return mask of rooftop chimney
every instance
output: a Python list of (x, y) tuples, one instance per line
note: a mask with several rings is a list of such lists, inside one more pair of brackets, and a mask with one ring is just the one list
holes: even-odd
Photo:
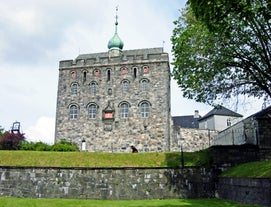
[(195, 109), (194, 118), (199, 118), (199, 112), (200, 111), (196, 110)]

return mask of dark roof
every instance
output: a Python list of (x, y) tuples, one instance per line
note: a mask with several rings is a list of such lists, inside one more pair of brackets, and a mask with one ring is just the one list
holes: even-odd
[(222, 106), (217, 106), (201, 118), (198, 120), (200, 121), (212, 116), (217, 115), (225, 116), (238, 117), (243, 117), (243, 115), (237, 113), (226, 108)]
[(178, 126), (180, 126), (184, 128), (199, 128), (198, 119), (202, 116), (199, 116), (199, 118), (194, 118), (194, 116), (193, 115), (189, 115), (187, 116), (176, 116), (172, 117), (173, 121), (173, 125)]
[(271, 118), (271, 106), (270, 106), (266, 108), (261, 110), (262, 111), (256, 112), (258, 113), (253, 114), (250, 116), (249, 117), (263, 118), (264, 117)]

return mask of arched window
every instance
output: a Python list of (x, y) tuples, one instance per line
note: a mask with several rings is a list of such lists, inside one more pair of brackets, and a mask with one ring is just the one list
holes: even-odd
[(90, 119), (96, 119), (97, 113), (97, 105), (95, 104), (90, 104), (88, 108), (88, 114)]
[(83, 71), (83, 82), (87, 81), (86, 80), (87, 75), (87, 71)]
[(78, 106), (76, 105), (71, 105), (70, 108), (70, 119), (77, 119), (78, 117)]
[(141, 116), (142, 118), (146, 118), (149, 117), (150, 111), (150, 104), (146, 101), (145, 101), (140, 104)]
[(121, 72), (123, 76), (124, 75), (127, 74), (127, 69), (126, 68), (122, 68)]
[(123, 92), (128, 92), (129, 90), (129, 81), (127, 80), (123, 80), (122, 83), (123, 88)]
[(77, 94), (78, 90), (78, 84), (77, 83), (73, 83), (71, 86), (71, 93), (75, 95)]
[(128, 103), (124, 103), (120, 104), (120, 117), (124, 119), (128, 118), (128, 115), (129, 107)]
[(134, 78), (134, 80), (137, 76), (137, 68), (133, 68)]
[(146, 79), (142, 79), (144, 80), (141, 80), (141, 90), (143, 91), (147, 91), (148, 87), (148, 82), (150, 82)]
[(143, 66), (143, 73), (148, 73), (149, 71), (149, 67), (147, 66)]
[(95, 95), (97, 92), (98, 86), (96, 82), (92, 82), (90, 85), (91, 94)]
[(111, 70), (109, 68), (107, 71), (107, 81), (110, 81), (111, 79)]

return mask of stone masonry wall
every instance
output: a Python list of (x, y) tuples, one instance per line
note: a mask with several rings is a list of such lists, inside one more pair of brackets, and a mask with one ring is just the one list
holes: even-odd
[(218, 184), (217, 195), (219, 198), (231, 200), (242, 203), (247, 204), (259, 205), (264, 206), (271, 206), (271, 179), (266, 179), (260, 178), (262, 179), (250, 178), (234, 178), (221, 177), (219, 180)]
[(89, 199), (155, 199), (188, 198), (205, 198), (214, 197), (215, 183), (214, 185), (213, 171), (205, 168), (99, 168), (65, 168), (46, 168), (24, 167), (0, 167), (0, 196), (26, 197), (35, 198), (66, 198)]
[(217, 134), (217, 131), (208, 130), (196, 129), (188, 128), (184, 128), (177, 126), (172, 126), (173, 131), (172, 129), (171, 141), (170, 146), (171, 144), (170, 150), (173, 151), (181, 151), (181, 145), (182, 147), (184, 152), (192, 152), (202, 150), (210, 147), (213, 143), (214, 138)]
[[(169, 151), (170, 121), (170, 72), (168, 54), (163, 52), (163, 48), (155, 48), (151, 49), (131, 50), (124, 51), (121, 56), (110, 58), (107, 53), (100, 53), (81, 55), (74, 61), (61, 61), (59, 67), (59, 77), (57, 101), (56, 124), (56, 128), (55, 141), (64, 140), (75, 143), (81, 148), (83, 142), (85, 142), (87, 151), (126, 152), (130, 152), (130, 146), (135, 145), (140, 152), (159, 151)], [(142, 117), (142, 112), (140, 107), (143, 102), (150, 103), (149, 117)], [(97, 105), (97, 110), (96, 117), (89, 118), (89, 106), (92, 104)], [(120, 116), (122, 102), (128, 104), (128, 115), (124, 118)], [(70, 107), (74, 105), (78, 110), (78, 117), (72, 119), (69, 115)], [(104, 113), (106, 109), (112, 110), (113, 114), (112, 118), (105, 118)], [(128, 91), (123, 91), (123, 81), (128, 82)], [(71, 90), (73, 84), (77, 84), (77, 91), (74, 95)], [(93, 83), (97, 86), (95, 93), (90, 88)], [(142, 88), (142, 81), (147, 82), (146, 90)], [(123, 71), (124, 67), (126, 70), (125, 74)]]

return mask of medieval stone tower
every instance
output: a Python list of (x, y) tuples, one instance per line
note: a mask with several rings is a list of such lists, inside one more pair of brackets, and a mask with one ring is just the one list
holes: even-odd
[(116, 17), (115, 29), (115, 33), (108, 43), (108, 52), (85, 54), (80, 55), (74, 60), (64, 60), (59, 62), (59, 76), (57, 102), (55, 138), (56, 143), (63, 140), (76, 143), (82, 151), (126, 152), (130, 152), (130, 146), (133, 145), (141, 152), (156, 151), (169, 151), (170, 143), (170, 75), (169, 58), (167, 53), (163, 52), (163, 48), (153, 48), (130, 50), (122, 50), (124, 45), (118, 34), (117, 30), (118, 22)]

